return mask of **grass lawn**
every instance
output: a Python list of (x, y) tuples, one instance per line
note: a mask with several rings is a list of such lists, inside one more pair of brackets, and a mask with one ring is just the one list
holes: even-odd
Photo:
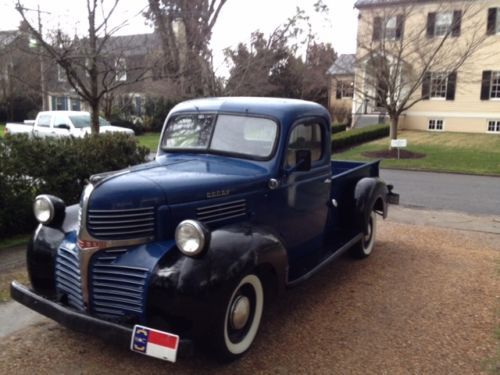
[(16, 235), (18, 236), (8, 237), (10, 238), (0, 240), (0, 251), (3, 249), (27, 244), (29, 241), (31, 235)]
[[(500, 136), (495, 134), (477, 134), (444, 132), (440, 133), (434, 132), (400, 131), (397, 138), (408, 139), (408, 151), (423, 153), (427, 156), (419, 159), (396, 160), (386, 159), (382, 161), (381, 166), (387, 168), (449, 172), (471, 174), (500, 175)], [(386, 138), (370, 142), (339, 153), (334, 153), (333, 158), (339, 160), (370, 160), (370, 158), (363, 156), (362, 152), (383, 150), (388, 147), (389, 139)]]
[(4, 132), (5, 124), (0, 124), (0, 138), (2, 138), (4, 134)]
[(156, 133), (150, 132), (149, 133), (145, 133), (142, 135), (136, 137), (139, 141), (140, 145), (144, 146), (150, 149), (151, 152), (156, 152), (158, 146), (160, 135), (160, 133)]

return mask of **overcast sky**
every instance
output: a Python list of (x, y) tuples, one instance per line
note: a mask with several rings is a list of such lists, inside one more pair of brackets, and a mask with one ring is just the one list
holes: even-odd
[[(299, 6), (311, 15), (314, 29), (320, 41), (332, 43), (337, 53), (354, 53), (355, 47), (357, 17), (353, 8), (354, 0), (323, 1), (330, 7), (330, 13), (327, 18), (314, 15), (312, 4), (317, 0), (228, 0), (221, 12), (212, 37), (212, 46), (214, 53), (214, 67), (219, 74), (225, 74), (226, 70), (224, 66), (222, 50), (228, 47), (234, 46), (241, 42), (248, 42), (251, 33), (258, 29), (267, 34), (295, 14), (295, 8)], [(22, 4), (26, 7), (36, 9), (39, 3), (42, 11), (50, 12), (50, 14), (42, 14), (43, 23), (47, 29), (54, 28), (59, 25), (72, 33), (85, 31), (86, 22), (86, 0), (21, 0)], [(139, 14), (147, 4), (147, 0), (121, 0), (115, 19), (128, 19), (128, 26), (121, 30), (119, 34), (130, 34), (147, 32), (151, 30), (145, 23), (145, 19)], [(17, 28), (21, 18), (14, 9), (15, 0), (0, 0), (0, 30), (11, 30)], [(30, 12), (32, 19), (36, 22), (36, 12)]]

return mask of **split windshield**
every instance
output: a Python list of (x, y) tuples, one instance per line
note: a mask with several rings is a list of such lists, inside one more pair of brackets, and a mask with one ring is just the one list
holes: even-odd
[[(85, 115), (85, 114), (81, 115), (70, 115), (69, 117), (71, 121), (75, 128), (81, 128), (90, 127), (91, 118), (89, 114)], [(104, 126), (109, 125), (108, 121), (101, 117), (99, 117), (99, 124), (100, 126)]]
[(270, 156), (273, 150), (278, 130), (276, 122), (270, 119), (254, 117), (230, 115), (200, 114), (176, 116), (169, 121), (161, 143), (164, 150), (194, 150), (225, 153), (261, 158), (266, 158)]

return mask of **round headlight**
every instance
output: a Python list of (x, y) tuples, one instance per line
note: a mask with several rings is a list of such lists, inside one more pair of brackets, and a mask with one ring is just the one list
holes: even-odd
[(39, 222), (43, 224), (47, 224), (51, 222), (54, 217), (54, 206), (49, 197), (44, 195), (40, 195), (35, 199), (33, 207), (34, 214), (36, 218)]
[(207, 246), (209, 239), (209, 232), (200, 222), (192, 220), (184, 220), (176, 228), (175, 236), (176, 244), (180, 251), (189, 256), (196, 256), (201, 254)]

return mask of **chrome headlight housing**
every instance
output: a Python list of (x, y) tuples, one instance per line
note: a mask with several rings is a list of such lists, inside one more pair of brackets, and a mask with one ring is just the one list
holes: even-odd
[(177, 227), (175, 233), (175, 238), (176, 244), (180, 251), (184, 254), (192, 257), (201, 255), (208, 246), (210, 239), (210, 233), (202, 223), (194, 220), (183, 220)]
[(33, 206), (34, 215), (38, 222), (44, 225), (53, 226), (57, 227), (61, 225), (64, 219), (65, 215), (65, 203), (61, 199), (51, 195), (40, 195), (35, 198)]

